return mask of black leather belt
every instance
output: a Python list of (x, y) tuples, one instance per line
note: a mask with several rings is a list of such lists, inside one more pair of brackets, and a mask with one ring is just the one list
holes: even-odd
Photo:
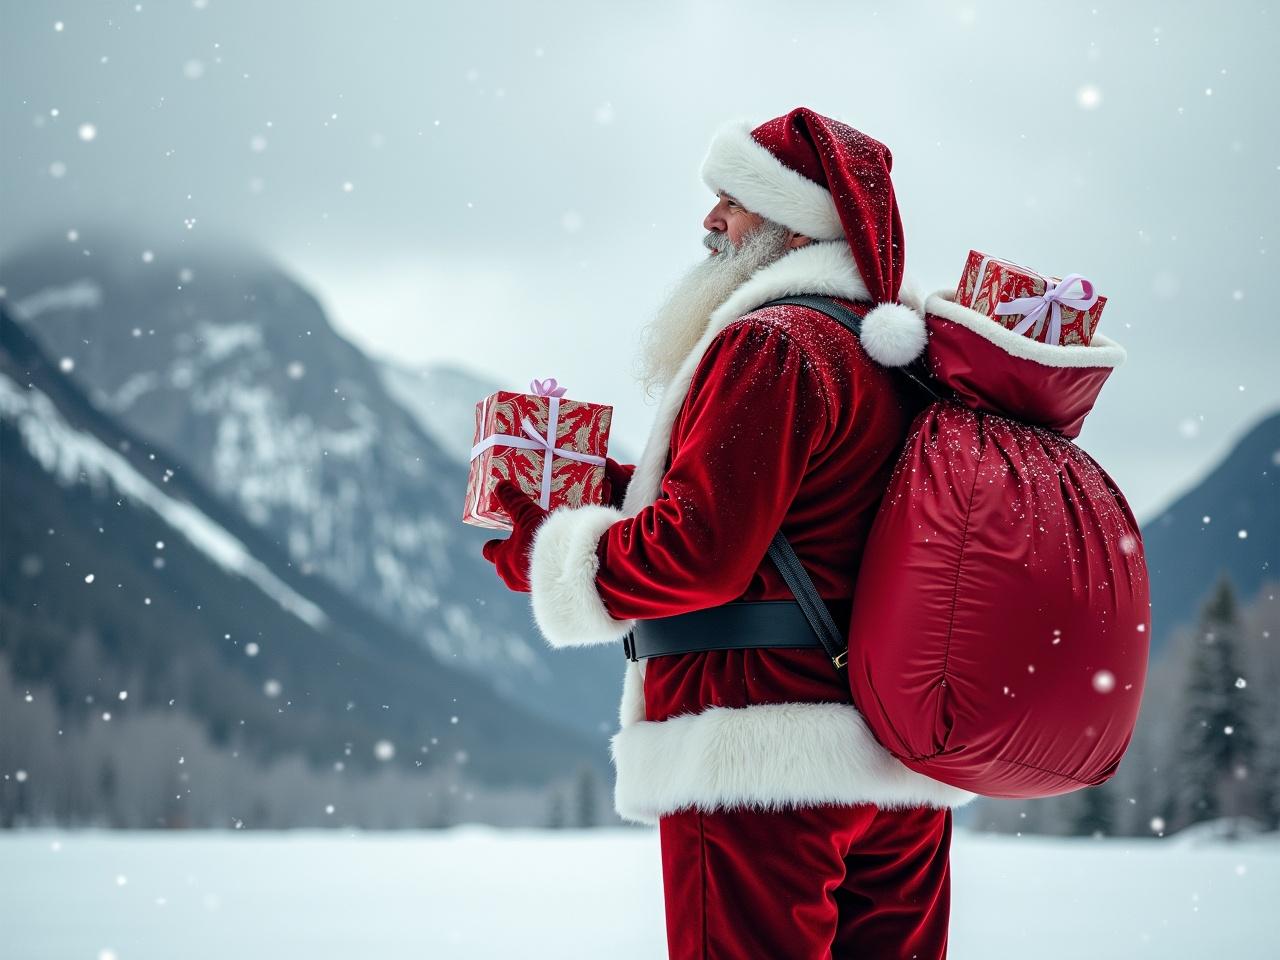
[[(624, 639), (624, 648), (627, 658), (633, 661), (656, 656), (725, 649), (780, 647), (787, 648), (823, 647), (801, 605), (795, 601), (736, 601), (717, 606), (668, 617), (637, 620), (635, 627)], [(836, 600), (837, 607), (846, 605)]]

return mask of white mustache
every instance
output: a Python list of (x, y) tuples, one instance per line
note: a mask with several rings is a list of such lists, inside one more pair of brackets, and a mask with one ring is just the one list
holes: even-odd
[(721, 232), (711, 231), (704, 238), (702, 242), (704, 246), (719, 253), (723, 253), (727, 250), (731, 249), (735, 250), (737, 249), (732, 243), (728, 236), (727, 232)]

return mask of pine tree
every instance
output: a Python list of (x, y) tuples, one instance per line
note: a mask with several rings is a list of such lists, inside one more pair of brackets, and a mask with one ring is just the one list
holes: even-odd
[(564, 795), (560, 787), (552, 787), (549, 794), (548, 812), (546, 822), (547, 827), (551, 829), (564, 829), (567, 825)]
[(1113, 821), (1114, 807), (1110, 790), (1106, 789), (1106, 783), (1079, 790), (1079, 801), (1073, 826), (1073, 834), (1085, 836), (1106, 836), (1112, 833), (1114, 825)]
[(577, 817), (576, 822), (579, 827), (593, 827), (599, 825), (599, 806), (597, 798), (597, 776), (588, 763), (584, 763), (579, 767), (574, 784), (574, 797)]
[(1237, 816), (1249, 811), (1248, 782), (1256, 752), (1253, 705), (1246, 686), (1238, 683), (1241, 676), (1239, 669), (1240, 618), (1234, 589), (1226, 578), (1221, 580), (1202, 609), (1189, 666), (1189, 674), (1183, 697), (1184, 714), (1179, 745), (1178, 770), (1181, 820), (1185, 825), (1226, 815)]

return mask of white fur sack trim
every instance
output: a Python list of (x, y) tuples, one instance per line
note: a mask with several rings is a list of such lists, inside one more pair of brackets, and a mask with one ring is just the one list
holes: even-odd
[(870, 310), (862, 321), (860, 338), (862, 345), (869, 356), (882, 366), (891, 367), (905, 366), (915, 360), (924, 350), (927, 344), (927, 331), (923, 315), (905, 304), (893, 303), (882, 303)]
[(1089, 345), (1077, 344), (1060, 345), (1043, 343), (1013, 332), (988, 316), (954, 302), (955, 290), (943, 289), (929, 296), (925, 302), (925, 313), (953, 322), (986, 339), (1011, 356), (1036, 362), (1049, 367), (1120, 367), (1125, 361), (1127, 354), (1120, 344), (1101, 334), (1095, 332)]
[(786, 166), (750, 136), (751, 125), (746, 120), (724, 124), (715, 134), (701, 168), (702, 179), (713, 192), (724, 190), (748, 209), (814, 240), (831, 240), (845, 238), (844, 230), (834, 201), (828, 189)]
[(626, 516), (612, 506), (588, 505), (580, 507), (559, 507), (552, 511), (536, 530), (530, 552), (529, 574), (532, 610), (536, 624), (551, 647), (564, 647), (606, 644), (623, 638), (634, 627), (635, 620), (616, 620), (610, 615), (597, 590), (595, 579), (599, 566), (596, 550), (599, 539), (610, 526)]
[(623, 728), (610, 741), (616, 771), (615, 808), (621, 817), (635, 822), (653, 824), (662, 816), (691, 806), (705, 811), (744, 806), (774, 810), (800, 805), (873, 803), (885, 808), (961, 806), (978, 796), (909, 770), (876, 741), (856, 708), (852, 704), (807, 702), (756, 705), (740, 708), (710, 707), (697, 714), (676, 716), (661, 722), (639, 721)]

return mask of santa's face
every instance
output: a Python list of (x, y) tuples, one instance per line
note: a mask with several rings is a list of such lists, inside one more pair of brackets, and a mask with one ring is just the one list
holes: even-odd
[[(733, 247), (740, 246), (744, 238), (759, 226), (766, 219), (759, 214), (747, 210), (733, 197), (721, 190), (718, 195), (718, 201), (704, 219), (703, 227), (709, 231), (726, 233)], [(717, 251), (713, 247), (711, 255), (716, 255)]]

